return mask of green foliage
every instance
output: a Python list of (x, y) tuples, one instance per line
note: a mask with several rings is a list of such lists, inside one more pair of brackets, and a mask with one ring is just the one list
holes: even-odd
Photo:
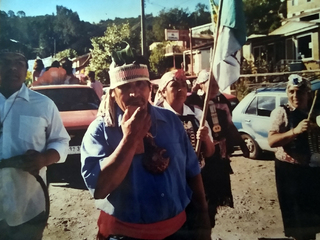
[(165, 10), (161, 10), (158, 17), (154, 24), (153, 29), (155, 36), (158, 41), (164, 41), (165, 39), (164, 29), (188, 29), (189, 27), (189, 20), (188, 20), (190, 13), (189, 15), (188, 9), (184, 9), (174, 8), (167, 11), (164, 9)]
[(248, 94), (250, 93), (249, 85), (247, 85), (251, 82), (246, 78), (241, 78), (235, 83), (234, 84), (236, 91), (236, 96), (239, 100), (240, 101)]
[(270, 32), (276, 28), (280, 26), (280, 19), (279, 12), (282, 11), (283, 5), (287, 2), (281, 3), (281, 0), (243, 0), (244, 4), (244, 10), (246, 18), (247, 28), (248, 35), (255, 33), (260, 33), (265, 34)]
[(63, 45), (69, 45), (73, 39), (79, 36), (78, 34), (81, 30), (80, 25), (80, 20), (78, 14), (75, 12), (62, 6), (56, 6), (57, 15), (56, 16), (54, 24), (54, 31), (60, 34), (55, 36), (59, 41)]
[(91, 51), (92, 57), (90, 61), (89, 70), (95, 71), (97, 76), (103, 84), (110, 84), (109, 78), (108, 71), (110, 65), (112, 61), (110, 56), (111, 56), (112, 51), (116, 48), (116, 44), (123, 41), (130, 43), (130, 35), (131, 31), (128, 23), (125, 24), (122, 24), (118, 26), (114, 24), (110, 25), (107, 29), (102, 37), (95, 37), (91, 39), (93, 48)]
[(150, 68), (151, 73), (150, 74), (152, 78), (158, 78), (166, 72), (168, 71), (171, 66), (166, 59), (164, 55), (165, 55), (165, 47), (167, 44), (167, 42), (165, 42), (158, 44), (151, 52), (151, 54), (149, 58)]
[(27, 73), (26, 77), (25, 82), (24, 82), (27, 87), (30, 87), (32, 83), (32, 72), (28, 71), (27, 72)]
[(78, 56), (77, 52), (73, 49), (67, 49), (65, 50), (64, 50), (60, 52), (57, 53), (55, 57), (56, 59), (60, 60), (66, 57), (71, 59), (76, 57)]
[(29, 17), (22, 11), (18, 11), (16, 15), (13, 11), (3, 12), (5, 11), (0, 11), (0, 20), (1, 24), (0, 31), (0, 44), (11, 39), (17, 40), (20, 44), (19, 48), (23, 47), (25, 56), (29, 59), (38, 57), (43, 58), (54, 55), (54, 47), (57, 52), (70, 48), (75, 49), (80, 55), (88, 52), (91, 47), (90, 37), (103, 35), (105, 28), (102, 28), (101, 25), (94, 25), (86, 22), (80, 21), (78, 14), (75, 12), (62, 6), (56, 6), (57, 14), (47, 15), (43, 16)]
[[(78, 14), (62, 6), (56, 6), (56, 14), (32, 17), (27, 17), (23, 11), (18, 11), (16, 14), (12, 11), (5, 12), (0, 10), (0, 46), (3, 46), (4, 41), (10, 39), (15, 39), (21, 43), (19, 47), (23, 49), (27, 58), (30, 59), (38, 57), (43, 58), (54, 55), (54, 47), (59, 54), (66, 49), (73, 49), (80, 55), (87, 53), (92, 49), (93, 57), (90, 66), (91, 69), (97, 71), (102, 81), (108, 82), (108, 77), (107, 70), (111, 61), (110, 54), (110, 50), (116, 42), (124, 40), (128, 42), (134, 51), (139, 54), (141, 49), (140, 44), (141, 29), (140, 16), (135, 18), (115, 18), (114, 20), (108, 19), (96, 24), (80, 21)], [(211, 22), (211, 10), (208, 5), (202, 4), (198, 4), (192, 13), (187, 9), (180, 8), (162, 9), (157, 17), (150, 14), (145, 16), (146, 38), (146, 45), (148, 46), (154, 42), (160, 42), (164, 41), (164, 29), (186, 29)], [(245, 13), (247, 22), (248, 35), (252, 33), (266, 33), (271, 31), (280, 26), (280, 21), (279, 12), (285, 16), (285, 7), (286, 1), (276, 0), (243, 0)], [(150, 55), (151, 70), (153, 74), (160, 75), (168, 68), (163, 55), (164, 51), (163, 47), (159, 46)], [(249, 71), (249, 66), (246, 71)]]

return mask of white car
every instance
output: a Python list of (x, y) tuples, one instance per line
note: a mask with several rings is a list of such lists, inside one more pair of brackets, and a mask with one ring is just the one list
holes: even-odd
[[(268, 132), (270, 128), (270, 113), (277, 107), (287, 103), (287, 95), (285, 89), (285, 84), (279, 87), (261, 88), (250, 93), (243, 99), (240, 102), (235, 108), (232, 113), (232, 119), (234, 124), (245, 141), (250, 152), (250, 158), (254, 159), (258, 158), (262, 151), (275, 151), (268, 145)], [(311, 82), (312, 90), (320, 89), (320, 80), (315, 80)], [(320, 107), (320, 95), (319, 92), (315, 108), (314, 108), (317, 112)]]

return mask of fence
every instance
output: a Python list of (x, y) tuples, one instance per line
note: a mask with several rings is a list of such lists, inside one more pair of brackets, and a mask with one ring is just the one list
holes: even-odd
[[(268, 82), (276, 82), (287, 81), (287, 77), (291, 74), (297, 74), (302, 75), (308, 78), (316, 77), (318, 75), (315, 73), (319, 73), (320, 76), (320, 69), (316, 69), (314, 70), (306, 70), (296, 71), (284, 72), (266, 73), (246, 74), (242, 74), (241, 73), (240, 78), (244, 78), (249, 79), (250, 83), (251, 82), (257, 83), (267, 81)], [(271, 77), (275, 77), (275, 78), (270, 80)], [(254, 78), (254, 81), (251, 81), (252, 78)]]
[(299, 71), (281, 72), (268, 73), (246, 74), (241, 74), (239, 80), (231, 86), (231, 93), (237, 96), (240, 101), (246, 95), (250, 92), (256, 89), (263, 87), (270, 87), (284, 83), (288, 81), (288, 76), (292, 74), (298, 74), (303, 76), (311, 80), (315, 79), (320, 78), (320, 69), (314, 70), (303, 70)]

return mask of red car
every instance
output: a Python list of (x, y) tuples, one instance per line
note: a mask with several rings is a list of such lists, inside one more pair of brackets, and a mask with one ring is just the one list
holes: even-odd
[[(96, 117), (100, 101), (94, 90), (88, 86), (84, 85), (46, 85), (31, 87), (31, 89), (44, 95), (53, 100), (59, 110), (64, 125), (71, 138), (69, 145), (69, 153), (66, 162), (62, 164), (55, 164), (48, 167), (48, 177), (52, 181), (58, 181), (57, 178), (61, 178), (58, 180), (65, 180), (70, 177), (74, 178), (74, 172), (78, 178), (80, 175), (80, 148), (83, 137), (89, 125)], [(55, 175), (53, 180), (51, 175)], [(57, 166), (62, 165), (64, 166)]]
[(43, 85), (41, 86), (31, 87), (31, 89), (45, 95), (54, 101), (60, 112), (63, 123), (71, 138), (69, 145), (69, 154), (80, 154), (80, 147), (83, 136), (89, 125), (96, 117), (100, 101), (96, 94), (94, 90), (88, 86), (84, 85)]

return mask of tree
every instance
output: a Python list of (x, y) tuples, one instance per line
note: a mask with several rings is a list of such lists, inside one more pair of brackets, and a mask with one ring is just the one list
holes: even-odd
[(15, 15), (14, 11), (10, 10), (8, 12), (8, 17), (10, 18), (14, 18), (15, 16)]
[(91, 51), (92, 57), (90, 61), (89, 70), (95, 71), (98, 77), (102, 83), (106, 84), (110, 84), (108, 70), (111, 63), (112, 62), (111, 55), (112, 50), (116, 48), (116, 44), (122, 41), (127, 41), (130, 45), (131, 41), (130, 37), (131, 35), (130, 27), (128, 23), (125, 24), (117, 25), (113, 24), (107, 27), (107, 29), (102, 37), (95, 37), (91, 39), (92, 44), (93, 48)]
[(184, 9), (174, 8), (173, 9), (169, 9), (167, 12), (164, 8), (164, 10), (161, 10), (159, 15), (154, 22), (153, 29), (154, 35), (157, 41), (164, 41), (165, 39), (165, 35), (164, 30), (167, 29), (189, 29), (190, 26), (189, 21), (190, 13), (189, 15), (188, 9)]
[(281, 11), (282, 5), (281, 0), (244, 0), (244, 10), (246, 18), (247, 30), (248, 35), (255, 33), (267, 34), (281, 25), (280, 23), (281, 17), (280, 19), (279, 12)]
[(211, 22), (211, 14), (208, 8), (208, 5), (203, 4), (199, 3), (196, 6), (195, 10), (190, 16), (190, 20), (189, 20), (192, 27), (197, 26), (203, 25)]
[(78, 14), (75, 12), (62, 6), (56, 6), (57, 15), (54, 22), (54, 31), (56, 34), (56, 36), (59, 41), (60, 45), (66, 47), (71, 44), (71, 42), (79, 36), (79, 34), (77, 34), (81, 31), (80, 24), (80, 20)]
[(151, 54), (149, 60), (150, 64), (150, 68), (151, 72), (149, 73), (152, 75), (152, 79), (154, 77), (159, 77), (165, 73), (169, 68), (168, 61), (166, 61), (165, 56), (165, 47), (167, 44), (167, 42), (163, 42), (159, 44), (151, 51)]
[(17, 14), (18, 17), (21, 18), (25, 17), (26, 15), (24, 11), (18, 11)]
[(68, 49), (64, 50), (60, 52), (57, 53), (55, 57), (55, 58), (60, 60), (66, 57), (71, 59), (78, 56), (77, 52), (73, 49)]

